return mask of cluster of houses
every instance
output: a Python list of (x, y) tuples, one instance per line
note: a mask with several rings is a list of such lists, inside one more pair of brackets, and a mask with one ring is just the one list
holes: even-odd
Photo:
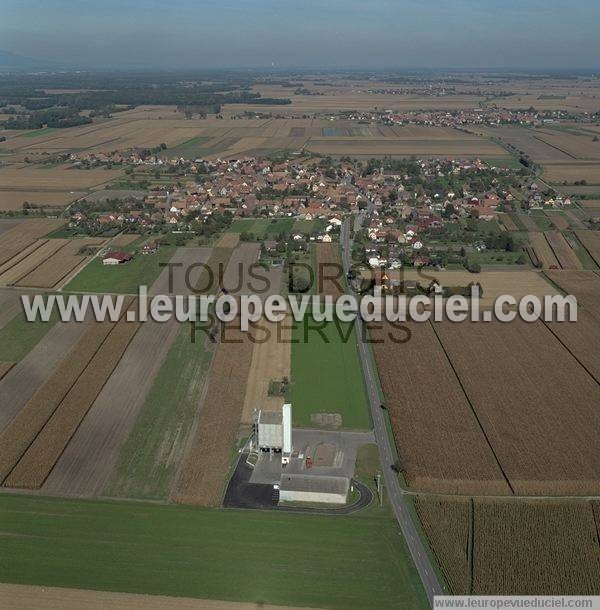
[[(421, 251), (428, 248), (427, 239), (447, 223), (467, 218), (489, 221), (517, 203), (504, 177), (515, 175), (510, 169), (493, 167), (480, 160), (426, 159), (394, 164), (366, 164), (347, 160), (335, 164), (325, 160), (273, 162), (267, 159), (246, 158), (210, 161), (203, 160), (189, 161), (178, 159), (170, 160), (185, 169), (186, 178), (177, 185), (155, 187), (133, 206), (119, 206), (118, 211), (94, 215), (93, 222), (113, 226), (135, 225), (136, 230), (152, 230), (157, 225), (170, 227), (173, 231), (192, 231), (216, 213), (228, 213), (234, 218), (291, 218), (309, 221), (320, 220), (318, 234), (307, 235), (300, 232), (291, 235), (291, 240), (300, 242), (309, 239), (329, 242), (341, 225), (346, 214), (357, 209), (369, 209), (367, 260), (373, 268), (387, 262), (379, 245), (392, 246), (417, 266), (429, 264)], [(572, 201), (557, 194), (547, 197), (538, 183), (528, 181), (521, 184), (520, 191), (530, 206), (568, 206)], [(72, 215), (72, 224), (90, 221), (80, 209)], [(481, 193), (469, 186), (480, 183), (481, 176), (489, 188)], [(141, 162), (152, 162), (153, 157), (137, 154)], [(124, 257), (113, 257), (116, 264), (126, 262)], [(453, 185), (446, 188), (429, 185)]]
[(390, 110), (385, 111), (357, 111), (336, 113), (328, 115), (329, 120), (343, 119), (365, 123), (381, 123), (393, 125), (416, 125), (457, 128), (474, 125), (485, 126), (511, 125), (540, 126), (569, 118), (569, 114), (564, 111), (551, 111), (539, 112), (533, 109), (525, 110), (514, 110), (492, 107), (462, 109), (451, 111), (441, 110), (394, 112)]

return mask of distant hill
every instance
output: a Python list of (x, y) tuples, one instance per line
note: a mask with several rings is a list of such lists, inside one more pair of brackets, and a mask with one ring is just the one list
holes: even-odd
[(47, 69), (60, 67), (56, 64), (49, 61), (36, 59), (19, 55), (6, 51), (0, 50), (0, 71), (19, 71), (24, 70)]

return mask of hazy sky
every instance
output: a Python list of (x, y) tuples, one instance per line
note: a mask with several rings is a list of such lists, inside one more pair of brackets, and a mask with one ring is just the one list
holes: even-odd
[(591, 0), (286, 0), (0, 0), (0, 49), (27, 56), (89, 67), (266, 67), (332, 67), (491, 67), (600, 68), (600, 1)]

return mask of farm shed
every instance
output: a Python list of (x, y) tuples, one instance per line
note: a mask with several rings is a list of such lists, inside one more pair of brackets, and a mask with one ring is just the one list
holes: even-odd
[(280, 501), (341, 504), (346, 504), (349, 486), (349, 479), (346, 477), (284, 474), (281, 478), (280, 483)]
[(133, 255), (123, 252), (109, 252), (103, 259), (103, 265), (112, 265), (125, 264), (133, 259)]

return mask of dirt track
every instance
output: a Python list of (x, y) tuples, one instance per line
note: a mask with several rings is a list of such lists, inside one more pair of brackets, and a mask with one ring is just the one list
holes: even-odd
[(272, 610), (292, 610), (289, 606), (276, 606), (265, 604), (246, 603), (227, 601), (122, 593), (76, 589), (5, 584), (0, 584), (0, 606), (15, 610), (30, 610), (34, 607), (38, 610), (79, 610), (83, 608), (90, 610), (121, 610), (125, 608), (133, 610)]

